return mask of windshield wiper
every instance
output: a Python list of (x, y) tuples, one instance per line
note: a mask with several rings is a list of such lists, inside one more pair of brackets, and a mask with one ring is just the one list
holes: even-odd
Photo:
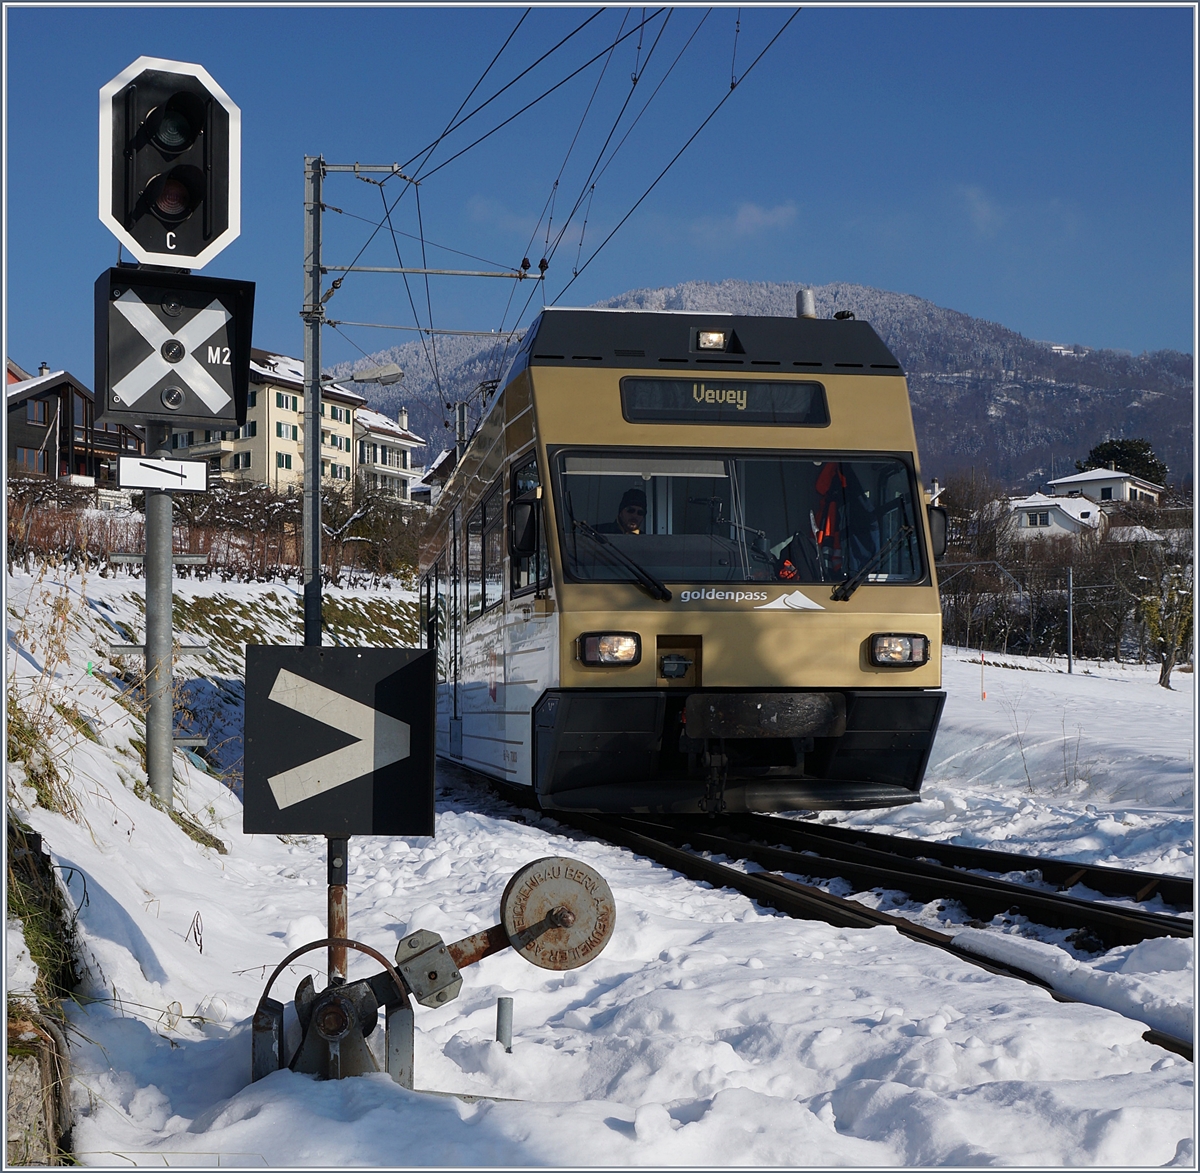
[(905, 525), (865, 563), (853, 577), (844, 581), (833, 590), (831, 597), (834, 601), (847, 601), (881, 561), (900, 545), (902, 541), (914, 533), (913, 526)]
[(637, 581), (654, 599), (666, 602), (674, 597), (668, 587), (633, 559), (615, 546), (602, 534), (585, 521), (573, 520), (574, 528), (589, 537), (619, 561), (634, 574)]

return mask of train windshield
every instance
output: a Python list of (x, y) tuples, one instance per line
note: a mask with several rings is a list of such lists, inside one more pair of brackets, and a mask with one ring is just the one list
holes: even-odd
[(631, 581), (630, 563), (665, 582), (839, 582), (866, 571), (868, 582), (914, 582), (922, 575), (913, 475), (899, 458), (877, 455), (850, 458), (833, 454), (731, 455), (714, 452), (655, 453), (628, 450), (574, 451), (558, 454), (554, 478), (565, 568), (570, 579), (589, 581)]

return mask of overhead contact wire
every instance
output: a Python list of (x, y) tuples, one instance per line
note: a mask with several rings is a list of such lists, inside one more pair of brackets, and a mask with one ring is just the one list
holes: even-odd
[[(422, 348), (434, 379), (436, 390), (441, 398), (441, 390), (436, 365), (431, 358), (423, 332), (420, 337)], [(401, 273), (415, 323), (419, 328), (422, 324), (413, 299), (407, 273)], [(380, 192), (384, 205), (385, 211), (384, 216), (389, 229), (391, 228), (391, 210), (387, 205), (386, 197), (381, 187)], [(398, 266), (404, 268), (397, 238), (393, 232), (392, 239), (397, 258)]]
[[(559, 300), (648, 196), (723, 106), (735, 90), (730, 88), (696, 130), (676, 153), (642, 195), (609, 233), (588, 259), (550, 304), (556, 304)], [(745, 71), (742, 76), (742, 81), (749, 75), (799, 13), (802, 9), (798, 7), (792, 14)]]
[[(594, 192), (593, 177), (632, 98), (642, 73), (635, 71), (632, 77), (630, 89), (596, 158), (582, 186), (581, 190), (546, 259), (552, 259), (561, 241), (590, 188)], [(668, 10), (665, 18), (647, 54), (642, 72), (649, 67), (650, 61), (674, 11)]]
[[(641, 29), (639, 25), (616, 39), (612, 46), (608, 46), (564, 78), (500, 123), (449, 158), (430, 170), (417, 177), (422, 182), (481, 143), (573, 79), (596, 62), (618, 44), (632, 36)], [(665, 10), (659, 8), (646, 20), (652, 20)]]

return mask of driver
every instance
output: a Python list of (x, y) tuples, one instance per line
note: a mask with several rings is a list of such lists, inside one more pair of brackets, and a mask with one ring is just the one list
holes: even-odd
[(615, 521), (601, 524), (595, 527), (597, 532), (616, 534), (641, 534), (644, 530), (646, 515), (646, 495), (641, 489), (629, 489), (624, 494), (620, 502)]

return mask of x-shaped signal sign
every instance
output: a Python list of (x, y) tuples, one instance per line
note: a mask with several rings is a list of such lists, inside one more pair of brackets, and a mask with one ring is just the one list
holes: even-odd
[(113, 394), (123, 403), (133, 405), (166, 375), (175, 372), (215, 415), (233, 398), (195, 358), (194, 352), (233, 317), (217, 299), (174, 332), (170, 331), (132, 290), (126, 290), (115, 302), (116, 307), (153, 349), (150, 355), (112, 387)]

